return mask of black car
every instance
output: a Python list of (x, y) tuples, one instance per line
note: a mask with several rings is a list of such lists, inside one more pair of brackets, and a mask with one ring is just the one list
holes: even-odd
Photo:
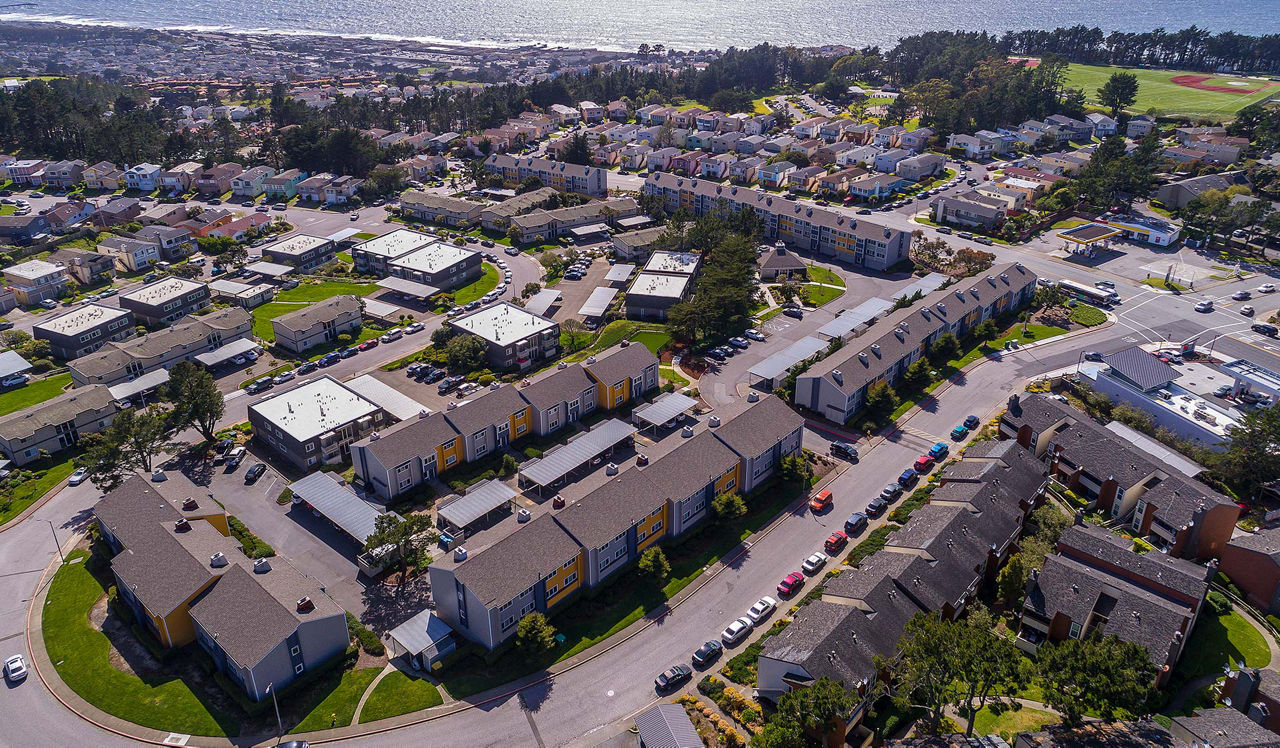
[(438, 393), (443, 394), (447, 393), (458, 387), (463, 382), (463, 377), (459, 376), (450, 376), (440, 381), (438, 385)]
[(858, 451), (853, 445), (846, 442), (838, 442), (831, 443), (830, 448), (831, 454), (850, 460), (858, 460)]
[(1274, 325), (1262, 323), (1256, 323), (1251, 325), (1251, 330), (1255, 332), (1273, 337), (1276, 337), (1278, 333), (1278, 328)]
[(251, 467), (246, 473), (244, 479), (245, 484), (251, 484), (256, 482), (266, 471), (266, 465), (259, 463)]
[(799, 319), (803, 319), (803, 311), (798, 308), (785, 308), (782, 312), (783, 315)]
[(1104, 360), (1104, 356), (1101, 352), (1095, 351), (1086, 351), (1083, 355), (1084, 360), (1094, 362), (1101, 362)]
[(245, 387), (246, 392), (253, 394), (264, 391), (270, 388), (273, 383), (269, 377), (266, 377), (252, 382)]
[(420, 362), (410, 363), (406, 368), (406, 376), (413, 378), (417, 376), (424, 368), (427, 368), (425, 364)]
[(720, 657), (723, 652), (723, 646), (718, 640), (709, 640), (694, 652), (692, 656), (692, 661), (696, 666), (703, 667), (713, 662)]
[(442, 369), (433, 369), (423, 377), (422, 382), (430, 384), (439, 381), (445, 377), (445, 371)]
[(352, 357), (359, 353), (358, 347), (352, 346), (341, 350), (339, 354), (340, 358), (344, 359)]
[(867, 505), (866, 514), (872, 517), (877, 517), (881, 515), (889, 504), (881, 497), (876, 497)]
[(655, 680), (655, 686), (658, 691), (668, 691), (678, 687), (689, 680), (692, 675), (692, 671), (689, 667), (682, 665), (675, 665), (662, 673)]
[(869, 520), (867, 515), (861, 512), (855, 512), (848, 518), (844, 524), (844, 531), (847, 535), (852, 536), (861, 532), (868, 524)]
[(976, 429), (980, 424), (980, 419), (975, 415), (969, 415), (964, 419), (963, 425), (970, 430)]
[(296, 373), (300, 375), (304, 375), (315, 371), (319, 368), (317, 363), (313, 362), (305, 362), (297, 368)]

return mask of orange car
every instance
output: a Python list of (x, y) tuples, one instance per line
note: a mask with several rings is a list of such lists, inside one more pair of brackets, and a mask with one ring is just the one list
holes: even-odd
[(810, 500), (809, 504), (812, 511), (816, 513), (827, 511), (833, 506), (833, 496), (829, 490), (822, 490)]

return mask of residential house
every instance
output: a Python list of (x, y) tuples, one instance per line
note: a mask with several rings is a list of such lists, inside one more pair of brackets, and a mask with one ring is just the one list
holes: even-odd
[(924, 151), (928, 144), (929, 140), (933, 137), (934, 133), (930, 128), (922, 127), (915, 130), (911, 130), (900, 133), (897, 137), (897, 147), (916, 153), (920, 153)]
[(266, 166), (258, 166), (242, 172), (231, 179), (230, 187), (234, 195), (249, 198), (255, 198), (264, 192), (264, 181), (276, 174), (275, 170)]
[(226, 162), (201, 170), (195, 181), (196, 189), (203, 195), (220, 195), (232, 189), (232, 180), (243, 172), (243, 167), (235, 162)]
[(1090, 157), (1086, 154), (1079, 152), (1060, 152), (1046, 153), (1038, 158), (1042, 169), (1050, 173), (1074, 176), (1078, 175), (1081, 169), (1089, 163)]
[(1156, 123), (1154, 117), (1146, 114), (1142, 114), (1131, 117), (1126, 126), (1126, 136), (1132, 139), (1140, 139), (1148, 135), (1156, 129)]
[(1179, 127), (1174, 130), (1174, 137), (1180, 145), (1187, 146), (1191, 146), (1194, 142), (1209, 136), (1222, 136), (1227, 134), (1226, 128), (1219, 125), (1212, 126), (1193, 126)]
[(301, 353), (319, 345), (336, 344), (340, 335), (346, 333), (356, 335), (362, 326), (362, 304), (356, 295), (338, 295), (325, 300), (307, 305), (296, 311), (274, 318), (271, 322), (276, 344), (295, 353)]
[(45, 165), (43, 183), (56, 188), (64, 190), (69, 189), (82, 182), (85, 169), (87, 165), (85, 161), (77, 159), (52, 162)]
[(448, 173), (448, 160), (443, 156), (428, 154), (418, 154), (401, 163), (410, 179), (417, 181), (421, 181), (433, 176), (441, 177)]
[(117, 269), (122, 272), (136, 272), (144, 269), (160, 261), (160, 254), (157, 245), (151, 242), (122, 237), (108, 236), (98, 243), (96, 251), (111, 257)]
[(909, 157), (901, 160), (896, 164), (895, 173), (907, 179), (918, 182), (941, 174), (945, 168), (946, 158), (940, 154), (934, 153), (924, 153)]
[(960, 151), (968, 160), (984, 160), (990, 158), (993, 152), (993, 146), (990, 141), (986, 141), (973, 135), (954, 133), (948, 137), (946, 145), (947, 151)]
[(893, 174), (897, 167), (898, 163), (912, 156), (911, 152), (900, 148), (893, 148), (876, 155), (873, 164), (873, 168), (877, 171), (887, 174)]
[(323, 188), (324, 202), (329, 205), (345, 204), (356, 195), (364, 180), (356, 177), (343, 175), (336, 178), (325, 184)]
[(577, 124), (581, 119), (581, 115), (577, 109), (561, 104), (551, 104), (547, 109), (547, 114), (560, 125), (570, 125)]
[(632, 143), (636, 141), (637, 135), (641, 128), (637, 125), (633, 123), (626, 123), (613, 128), (606, 133), (606, 137), (610, 142), (627, 143)]
[(82, 176), (87, 189), (108, 192), (113, 192), (125, 187), (124, 171), (108, 161), (101, 161), (83, 169)]
[(858, 147), (852, 143), (847, 141), (836, 141), (820, 147), (814, 154), (811, 160), (814, 164), (830, 165), (836, 162), (840, 154), (853, 150)]
[(203, 170), (203, 166), (199, 162), (189, 161), (177, 165), (169, 169), (161, 171), (158, 176), (158, 188), (171, 194), (179, 194), (187, 192), (193, 187), (196, 180)]
[(825, 176), (826, 172), (825, 167), (816, 165), (793, 170), (786, 175), (786, 184), (789, 190), (796, 191), (812, 192), (816, 190), (817, 184), (820, 177)]
[(626, 122), (630, 115), (629, 111), (625, 103), (620, 100), (614, 100), (609, 103), (607, 107), (607, 114), (609, 119), (620, 122)]
[(646, 156), (646, 166), (649, 171), (670, 171), (671, 160), (681, 155), (681, 151), (673, 147), (667, 147), (653, 150)]
[(160, 187), (160, 175), (162, 168), (158, 164), (142, 163), (129, 168), (125, 172), (125, 181), (128, 189), (148, 193), (152, 192)]
[(591, 101), (581, 101), (578, 106), (581, 119), (583, 122), (591, 124), (602, 122), (605, 118), (606, 112), (605, 108)]
[(289, 169), (265, 178), (262, 182), (262, 188), (267, 200), (278, 201), (287, 201), (297, 196), (300, 183), (307, 178), (307, 172), (296, 169)]
[(86, 250), (59, 248), (50, 255), (49, 260), (64, 267), (69, 275), (81, 286), (94, 286), (110, 280), (115, 275), (113, 259), (107, 254)]
[(737, 160), (730, 165), (729, 176), (734, 182), (741, 184), (750, 184), (756, 180), (759, 167), (764, 166), (765, 160), (757, 156), (752, 156)]
[(738, 160), (738, 156), (728, 153), (722, 153), (702, 161), (700, 168), (700, 175), (705, 178), (722, 179), (728, 176), (730, 166)]
[(771, 188), (781, 188), (785, 183), (788, 176), (797, 169), (796, 165), (788, 161), (776, 161), (771, 163), (767, 163), (757, 168), (757, 178), (764, 187)]
[(0, 452), (19, 467), (41, 460), (41, 452), (54, 454), (76, 445), (83, 436), (100, 432), (110, 425), (118, 409), (115, 400), (105, 386), (78, 388), (0, 418)]
[(973, 134), (984, 143), (990, 144), (992, 155), (1005, 154), (1012, 150), (1017, 141), (1017, 137), (1011, 133), (1005, 132), (985, 130), (980, 130)]
[(1069, 140), (1087, 142), (1091, 139), (1094, 133), (1094, 128), (1091, 122), (1083, 121), (1063, 115), (1056, 114), (1045, 118), (1044, 122), (1049, 125), (1058, 127), (1064, 132)]
[(791, 133), (798, 139), (810, 139), (819, 137), (819, 133), (821, 129), (829, 120), (825, 117), (818, 116), (797, 122), (791, 126)]
[(866, 170), (859, 167), (848, 167), (832, 173), (820, 176), (816, 184), (816, 191), (824, 194), (833, 195), (842, 191), (847, 191), (849, 184), (856, 179), (867, 174)]
[(44, 184), (44, 175), (48, 162), (42, 159), (23, 159), (9, 161), (4, 167), (5, 175), (16, 185), (20, 187), (38, 187)]
[(94, 205), (84, 201), (64, 201), (49, 209), (43, 215), (50, 230), (57, 232), (65, 230), (90, 218), (94, 212)]
[(653, 152), (653, 147), (641, 144), (634, 144), (625, 146), (619, 153), (619, 164), (624, 168), (635, 170), (644, 169), (646, 166), (649, 154)]
[(1085, 121), (1089, 124), (1092, 129), (1092, 136), (1099, 139), (1105, 139), (1118, 133), (1118, 122), (1113, 118), (1101, 113), (1094, 112), (1085, 115)]
[(34, 305), (46, 300), (58, 299), (67, 291), (68, 275), (65, 267), (41, 260), (29, 260), (18, 264), (7, 267), (3, 271), (6, 286), (12, 290), (18, 303), (25, 306)]
[(96, 223), (104, 227), (114, 226), (132, 222), (142, 214), (142, 205), (140, 201), (134, 198), (128, 198), (116, 196), (99, 207), (94, 219)]
[(910, 180), (903, 177), (891, 174), (874, 174), (854, 179), (847, 183), (846, 188), (849, 195), (866, 201), (883, 200), (909, 186)]
[(760, 135), (747, 135), (738, 139), (735, 144), (735, 150), (740, 153), (749, 155), (757, 153), (761, 151), (766, 143), (766, 139)]
[(937, 197), (931, 204), (933, 208), (933, 220), (937, 223), (981, 228), (989, 231), (998, 227), (1004, 220), (1006, 213), (1004, 202), (994, 200), (975, 192), (950, 197)]
[(695, 150), (682, 153), (672, 158), (669, 164), (669, 170), (674, 173), (692, 176), (696, 176), (703, 160), (709, 157), (709, 154), (700, 150)]
[(337, 178), (334, 174), (320, 173), (300, 180), (296, 185), (297, 196), (301, 200), (314, 203), (323, 203), (325, 199), (325, 186)]
[(766, 141), (762, 150), (766, 153), (771, 154), (778, 154), (790, 149), (799, 141), (788, 135), (779, 135)]
[(745, 137), (741, 133), (734, 131), (730, 131), (715, 135), (711, 140), (711, 151), (715, 154), (722, 154), (737, 151), (737, 143)]
[(165, 259), (171, 261), (181, 260), (196, 250), (195, 242), (190, 231), (184, 228), (159, 225), (146, 226), (134, 233), (134, 238), (156, 244)]
[(758, 260), (759, 273), (761, 281), (775, 281), (779, 278), (789, 279), (806, 279), (808, 274), (808, 265), (798, 256), (783, 247), (775, 246), (766, 251)]
[(885, 149), (898, 148), (898, 138), (904, 133), (907, 132), (906, 128), (900, 125), (891, 125), (893, 126), (879, 128), (873, 137), (872, 142), (875, 146)]
[(861, 145), (849, 150), (838, 153), (836, 157), (836, 164), (841, 167), (858, 166), (872, 166), (882, 150), (872, 145)]

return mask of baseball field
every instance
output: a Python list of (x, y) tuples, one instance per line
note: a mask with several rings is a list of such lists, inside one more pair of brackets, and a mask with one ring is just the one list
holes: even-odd
[(1097, 91), (1115, 71), (1133, 72), (1138, 78), (1139, 86), (1136, 103), (1130, 108), (1135, 114), (1154, 110), (1156, 114), (1229, 119), (1238, 110), (1248, 105), (1273, 98), (1280, 99), (1280, 82), (1259, 78), (1251, 78), (1180, 71), (1128, 68), (1072, 64), (1069, 68), (1067, 85), (1082, 88), (1090, 103), (1097, 103)]

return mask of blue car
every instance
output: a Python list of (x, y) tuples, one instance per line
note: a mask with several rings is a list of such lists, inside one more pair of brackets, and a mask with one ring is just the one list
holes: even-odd
[(899, 485), (906, 487), (914, 483), (918, 478), (918, 474), (914, 468), (908, 468), (902, 472), (898, 478)]
[(341, 360), (341, 355), (336, 351), (328, 354), (321, 358), (318, 362), (320, 366), (325, 367), (332, 365)]
[(950, 435), (952, 439), (958, 441), (964, 439), (969, 432), (969, 429), (962, 425), (956, 427), (952, 430)]
[(928, 452), (928, 455), (935, 460), (940, 460), (948, 454), (949, 450), (949, 446), (944, 442), (939, 441), (933, 445)]
[(975, 415), (968, 415), (963, 423), (966, 428), (970, 430), (976, 429), (980, 424), (979, 418)]

